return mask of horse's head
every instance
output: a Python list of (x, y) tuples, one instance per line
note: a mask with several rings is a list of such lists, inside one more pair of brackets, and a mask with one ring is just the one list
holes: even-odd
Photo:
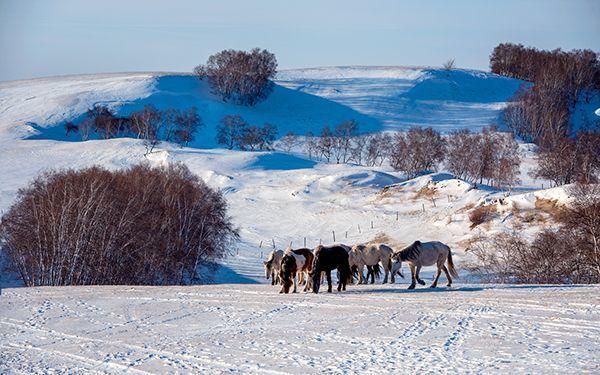
[(281, 264), (281, 269), (279, 273), (279, 277), (282, 284), (282, 289), (284, 293), (289, 293), (290, 288), (293, 283), (294, 274), (296, 271), (296, 264), (295, 259), (293, 256), (286, 254), (283, 258)]
[(391, 257), (392, 269), (391, 271), (394, 276), (397, 272), (403, 279), (404, 277), (401, 271), (402, 263), (401, 257), (399, 252), (394, 252)]
[(317, 272), (313, 269), (309, 274), (309, 276), (312, 280), (312, 289), (313, 293), (318, 293), (319, 291), (321, 278), (320, 277), (321, 272)]
[(272, 264), (272, 262), (270, 261), (265, 261), (264, 260), (263, 265), (265, 271), (265, 275), (266, 279), (269, 279), (271, 274)]

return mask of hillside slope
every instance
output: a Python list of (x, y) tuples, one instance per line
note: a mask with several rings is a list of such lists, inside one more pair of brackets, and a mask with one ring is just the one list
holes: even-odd
[[(264, 102), (251, 108), (223, 103), (212, 95), (206, 84), (189, 75), (154, 73), (111, 74), (72, 76), (0, 83), (0, 177), (0, 211), (8, 209), (19, 190), (41, 171), (53, 168), (81, 168), (97, 164), (110, 169), (123, 168), (139, 162), (148, 162), (159, 165), (169, 162), (182, 162), (212, 186), (222, 190), (226, 195), (234, 222), (240, 229), (242, 241), (239, 252), (225, 260), (217, 279), (221, 282), (262, 281), (261, 262), (274, 244), (278, 247), (308, 245), (338, 241), (352, 243), (368, 241), (382, 233), (390, 235), (400, 247), (416, 240), (440, 240), (451, 244), (461, 262), (464, 241), (473, 236), (466, 207), (503, 194), (492, 189), (475, 189), (445, 173), (424, 176), (400, 185), (404, 177), (389, 168), (326, 164), (276, 152), (258, 153), (214, 149), (214, 128), (222, 115), (239, 113), (253, 123), (271, 122), (279, 126), (281, 134), (288, 130), (302, 133), (351, 118), (358, 119), (362, 130), (401, 129), (410, 124), (412, 118), (446, 131), (467, 126), (474, 129), (488, 125), (521, 82), (475, 71), (446, 71), (416, 68), (347, 67), (307, 69), (280, 72), (274, 93)], [(95, 103), (108, 104), (124, 115), (149, 103), (161, 108), (197, 106), (206, 124), (191, 147), (183, 148), (165, 142), (146, 158), (141, 141), (129, 138), (81, 141), (75, 135), (65, 136), (62, 123), (67, 120), (77, 120)], [(521, 190), (538, 189), (541, 184), (525, 176), (532, 163), (530, 152), (523, 167), (524, 185)], [(510, 221), (500, 217), (486, 230), (493, 231), (511, 230)], [(381, 188), (393, 184), (397, 187), (382, 195)], [(421, 194), (424, 188), (434, 191), (433, 195)]]

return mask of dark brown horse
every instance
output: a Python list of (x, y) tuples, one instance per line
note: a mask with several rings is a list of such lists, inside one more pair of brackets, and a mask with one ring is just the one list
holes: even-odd
[[(310, 249), (302, 248), (294, 250), (288, 247), (284, 253), (283, 257), (281, 260), (281, 268), (279, 273), (279, 277), (282, 287), (279, 293), (289, 293), (292, 283), (294, 286), (293, 293), (297, 292), (297, 276), (304, 274), (308, 281), (308, 276), (312, 269), (314, 256)], [(309, 282), (307, 282), (303, 291), (308, 291), (310, 287)]]
[(320, 286), (321, 272), (325, 272), (326, 274), (328, 285), (328, 292), (332, 293), (332, 284), (331, 271), (337, 268), (339, 274), (338, 277), (338, 291), (346, 290), (346, 284), (352, 281), (352, 276), (348, 259), (348, 252), (344, 246), (336, 245), (327, 247), (320, 245), (315, 248), (312, 275), (312, 289), (314, 293), (318, 293)]

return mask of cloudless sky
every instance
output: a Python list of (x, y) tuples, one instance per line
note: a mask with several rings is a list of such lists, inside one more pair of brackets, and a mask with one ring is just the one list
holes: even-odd
[(517, 42), (546, 49), (589, 48), (600, 52), (600, 0), (458, 0), (452, 1), (304, 0), (296, 1), (274, 0), (163, 0), (0, 0), (0, 81), (61, 74), (136, 71), (191, 71), (194, 66), (204, 62), (210, 54), (228, 48), (240, 49), (265, 48), (276, 54), (281, 69), (300, 67), (339, 65), (440, 65), (449, 58), (454, 58), (458, 67), (488, 69), (488, 57), (494, 46), (504, 41)]

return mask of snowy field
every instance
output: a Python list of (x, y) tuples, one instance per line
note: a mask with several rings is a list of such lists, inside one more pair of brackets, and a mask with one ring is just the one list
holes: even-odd
[[(547, 189), (549, 183), (532, 179), (527, 173), (534, 164), (532, 145), (520, 144), (523, 160), (520, 185), (509, 193), (482, 186), (478, 189), (442, 171), (409, 180), (389, 168), (330, 164), (309, 160), (299, 153), (230, 151), (214, 147), (215, 126), (224, 114), (240, 114), (252, 124), (275, 123), (283, 136), (289, 129), (301, 134), (355, 118), (363, 131), (400, 130), (414, 124), (431, 126), (445, 132), (466, 127), (475, 130), (496, 122), (501, 109), (522, 82), (476, 71), (447, 71), (420, 68), (348, 67), (281, 71), (273, 95), (252, 109), (223, 103), (212, 96), (207, 86), (188, 74), (132, 73), (58, 77), (0, 83), (0, 212), (8, 210), (19, 190), (44, 169), (81, 168), (97, 164), (110, 169), (124, 168), (143, 161), (156, 165), (180, 161), (226, 197), (234, 224), (240, 228), (241, 242), (221, 264), (212, 286), (146, 288), (130, 287), (19, 288), (15, 275), (0, 272), (0, 373), (91, 372), (293, 372), (383, 372), (396, 371), (578, 373), (599, 371), (598, 287), (483, 287), (473, 283), (463, 266), (469, 262), (468, 242), (473, 236), (515, 231), (528, 234), (553, 224), (547, 212), (536, 213), (539, 220), (524, 227), (514, 208), (524, 215), (535, 212), (537, 199), (552, 199), (564, 204), (571, 198), (565, 188)], [(277, 289), (264, 284), (262, 265), (273, 242), (277, 248), (334, 242), (355, 243), (368, 241), (384, 233), (396, 250), (415, 241), (439, 240), (450, 244), (463, 281), (451, 289), (405, 291), (407, 284), (391, 286), (353, 286), (344, 294), (277, 295)], [(146, 158), (141, 141), (129, 138), (81, 141), (74, 135), (67, 137), (62, 126), (66, 120), (77, 121), (95, 103), (107, 104), (124, 116), (148, 103), (161, 108), (197, 106), (206, 126), (188, 148), (164, 143)], [(482, 202), (498, 204), (498, 215), (488, 223), (471, 230), (468, 209)], [(430, 280), (433, 269), (423, 269), (424, 279)], [(597, 107), (584, 108), (592, 117)]]
[(384, 286), (351, 286), (346, 293), (278, 295), (274, 287), (263, 285), (221, 285), (185, 287), (89, 287), (23, 288), (4, 290), (0, 302), (0, 373), (86, 372), (131, 373), (182, 372), (205, 373), (335, 373), (563, 373), (567, 374), (598, 373), (600, 369), (600, 300), (598, 287), (559, 287), (511, 286), (497, 287), (471, 285), (433, 291), (426, 288), (407, 292), (406, 285)]

